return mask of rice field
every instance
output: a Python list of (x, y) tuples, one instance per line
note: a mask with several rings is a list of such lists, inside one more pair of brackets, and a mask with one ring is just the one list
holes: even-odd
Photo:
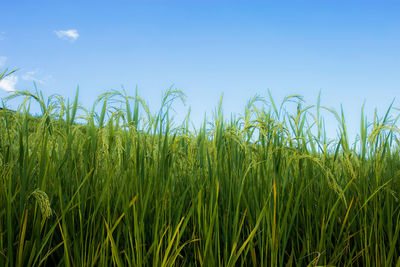
[[(170, 108), (185, 96), (179, 90), (167, 90), (164, 95), (161, 109), (153, 114), (138, 95), (129, 96), (123, 91), (111, 91), (101, 95), (90, 109), (80, 106), (78, 96), (71, 100), (55, 95), (46, 99), (40, 92), (16, 92), (9, 97), (19, 101), (19, 109), (14, 112), (4, 109), (0, 113), (0, 266), (325, 266), (400, 266), (400, 231), (400, 168), (398, 110), (390, 106), (384, 116), (367, 120), (362, 110), (360, 128), (357, 140), (349, 140), (343, 112), (329, 111), (337, 118), (338, 136), (333, 141), (326, 136), (320, 101), (308, 107), (299, 96), (289, 96), (280, 103), (275, 103), (272, 97), (255, 97), (249, 100), (242, 115), (224, 118), (221, 103), (215, 110), (213, 117), (196, 130), (190, 130), (190, 116), (183, 122), (175, 122)], [(30, 116), (30, 103), (41, 107), (41, 116)], [(295, 105), (295, 112), (289, 112), (288, 105)]]

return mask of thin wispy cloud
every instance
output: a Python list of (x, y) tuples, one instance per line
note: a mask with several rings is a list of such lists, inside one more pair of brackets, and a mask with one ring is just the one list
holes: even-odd
[(0, 32), (0, 41), (3, 40), (5, 40), (5, 32)]
[(7, 60), (7, 57), (3, 56), (0, 56), (0, 68), (4, 67)]
[(15, 91), (15, 87), (18, 81), (18, 77), (15, 75), (11, 75), (4, 78), (5, 79), (0, 80), (0, 89), (10, 92), (11, 92)]
[(44, 76), (39, 74), (42, 72), (38, 69), (37, 69), (33, 71), (29, 71), (22, 75), (21, 78), (24, 80), (37, 82), (36, 83), (44, 84), (47, 83), (48, 80), (52, 78), (52, 76), (50, 75), (46, 75), (48, 76), (42, 77)]
[(80, 36), (77, 30), (75, 29), (72, 29), (68, 30), (59, 30), (54, 31), (58, 38), (65, 40), (72, 41), (70, 42), (76, 41), (79, 37)]

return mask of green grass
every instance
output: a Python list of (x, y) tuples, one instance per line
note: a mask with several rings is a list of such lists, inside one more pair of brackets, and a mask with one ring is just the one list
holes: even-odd
[[(348, 139), (343, 112), (330, 111), (337, 117), (339, 136), (335, 141), (326, 138), (320, 104), (304, 107), (300, 96), (288, 96), (279, 107), (272, 99), (253, 98), (246, 104), (244, 115), (225, 120), (220, 103), (212, 119), (195, 131), (189, 131), (189, 118), (178, 126), (174, 124), (169, 110), (175, 100), (183, 99), (183, 93), (169, 89), (165, 94), (160, 111), (152, 114), (138, 95), (130, 97), (124, 92), (114, 91), (101, 95), (90, 111), (78, 106), (78, 94), (71, 104), (58, 95), (45, 99), (41, 93), (18, 92), (10, 98), (22, 99), (20, 107), (16, 112), (0, 111), (0, 266), (302, 266), (329, 265), (400, 266), (400, 205), (399, 201), (400, 177), (399, 132), (394, 108), (390, 107), (383, 118), (376, 117), (369, 123), (362, 111), (359, 138), (353, 143)], [(43, 114), (36, 118), (29, 116), (30, 101), (38, 102)], [(284, 106), (294, 101), (297, 106), (297, 112), (288, 113)]]

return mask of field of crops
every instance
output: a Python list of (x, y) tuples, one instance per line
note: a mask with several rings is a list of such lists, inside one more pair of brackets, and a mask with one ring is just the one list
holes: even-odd
[[(189, 130), (190, 120), (174, 122), (170, 107), (183, 96), (180, 91), (168, 90), (163, 97), (161, 110), (152, 114), (138, 95), (130, 97), (124, 92), (113, 91), (100, 96), (91, 109), (86, 110), (78, 104), (78, 96), (69, 102), (58, 95), (46, 99), (39, 93), (18, 92), (11, 97), (21, 102), (20, 109), (15, 112), (0, 110), (0, 266), (304, 266), (329, 265), (400, 266), (400, 204), (399, 200), (400, 182), (399, 132), (396, 109), (390, 106), (385, 116), (366, 119), (362, 111), (358, 140), (349, 140), (343, 114), (332, 111), (338, 122), (338, 137), (334, 141), (326, 138), (320, 104), (306, 106), (297, 95), (288, 97), (281, 103), (274, 103), (271, 97), (265, 100), (258, 97), (249, 100), (243, 115), (225, 119), (220, 104), (211, 118), (196, 130)], [(29, 115), (29, 102), (41, 105), (42, 115), (34, 117)], [(295, 105), (296, 112), (287, 112), (286, 105)]]

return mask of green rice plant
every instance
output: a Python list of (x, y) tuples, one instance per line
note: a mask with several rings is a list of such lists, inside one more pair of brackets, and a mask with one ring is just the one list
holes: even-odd
[[(267, 99), (256, 95), (246, 105), (243, 114), (225, 119), (221, 98), (211, 120), (205, 119), (199, 128), (189, 131), (189, 113), (182, 123), (173, 120), (174, 101), (184, 101), (184, 93), (171, 87), (161, 98), (161, 108), (153, 113), (137, 92), (130, 97), (125, 90), (106, 92), (98, 97), (89, 110), (79, 104), (79, 89), (72, 101), (55, 94), (47, 98), (38, 90), (17, 92), (2, 100), (4, 109), (0, 111), (0, 241), (0, 266), (322, 266), (394, 266), (400, 264), (400, 206), (398, 193), (400, 189), (399, 116), (393, 102), (382, 118), (376, 112), (372, 122), (368, 120), (362, 107), (359, 137), (353, 142), (348, 138), (344, 110), (337, 111), (322, 107), (319, 94), (316, 105), (306, 105), (299, 95), (288, 96), (278, 105), (268, 91)], [(322, 110), (326, 110), (338, 120), (338, 137), (328, 140)], [(21, 103), (15, 112), (7, 110), (5, 104), (8, 99), (20, 99)], [(31, 104), (40, 106), (42, 114), (35, 117), (30, 115)]]

